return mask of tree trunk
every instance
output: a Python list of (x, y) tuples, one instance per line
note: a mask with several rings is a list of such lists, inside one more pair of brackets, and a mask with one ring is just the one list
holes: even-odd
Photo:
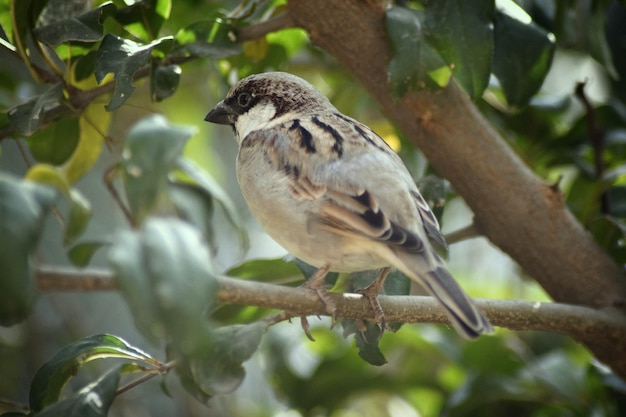
[[(626, 281), (620, 267), (597, 246), (592, 237), (576, 220), (566, 207), (562, 193), (536, 176), (520, 159), (480, 114), (464, 92), (454, 84), (440, 91), (411, 92), (400, 100), (394, 100), (387, 85), (387, 65), (391, 56), (385, 28), (385, 11), (382, 2), (357, 0), (289, 0), (288, 12), (297, 25), (308, 31), (313, 42), (331, 54), (358, 79), (379, 103), (385, 113), (426, 156), (441, 175), (447, 178), (473, 211), (479, 231), (519, 263), (529, 275), (536, 279), (555, 301), (604, 309), (617, 309), (623, 315), (626, 299)], [(614, 338), (608, 333), (606, 339), (581, 340), (601, 360), (626, 377), (626, 341)]]

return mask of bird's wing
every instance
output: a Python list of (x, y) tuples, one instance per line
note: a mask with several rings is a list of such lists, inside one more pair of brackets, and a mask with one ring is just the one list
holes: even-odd
[(242, 142), (242, 146), (252, 146), (261, 142), (272, 145), (263, 147), (267, 157), (289, 177), (290, 190), (296, 199), (319, 200), (318, 220), (340, 233), (355, 233), (412, 252), (424, 251), (425, 240), (429, 238), (445, 248), (445, 241), (439, 230), (436, 218), (417, 189), (413, 180), (398, 156), (381, 138), (363, 124), (338, 113), (328, 113), (322, 115), (290, 120), (272, 131), (253, 132)]

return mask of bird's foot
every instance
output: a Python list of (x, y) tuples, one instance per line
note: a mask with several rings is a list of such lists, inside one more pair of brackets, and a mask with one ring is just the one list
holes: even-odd
[[(330, 269), (330, 265), (325, 265), (317, 270), (301, 287), (315, 291), (318, 297), (325, 306), (327, 312), (332, 318), (331, 330), (334, 326), (336, 321), (337, 308), (336, 304), (324, 286), (324, 280)], [(315, 341), (310, 331), (310, 327), (306, 316), (300, 316), (302, 329), (310, 340)]]
[(375, 323), (379, 325), (382, 331), (387, 330), (386, 322), (383, 310), (378, 301), (378, 296), (382, 290), (386, 276), (389, 272), (389, 268), (382, 268), (376, 279), (368, 286), (362, 289), (355, 290), (355, 293), (360, 294), (367, 299), (373, 311)]

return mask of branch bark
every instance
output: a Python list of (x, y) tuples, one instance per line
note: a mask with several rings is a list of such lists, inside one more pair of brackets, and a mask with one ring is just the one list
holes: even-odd
[[(626, 282), (622, 271), (595, 243), (592, 237), (574, 218), (565, 205), (562, 194), (538, 177), (527, 167), (483, 117), (464, 93), (454, 83), (437, 92), (422, 91), (409, 93), (402, 100), (394, 100), (387, 85), (387, 66), (391, 53), (386, 38), (384, 2), (373, 0), (316, 1), (290, 0), (287, 9), (295, 23), (309, 32), (312, 41), (332, 55), (364, 85), (390, 119), (418, 146), (441, 175), (447, 178), (473, 211), (478, 230), (514, 259), (558, 302), (581, 305), (599, 309), (616, 309), (623, 315), (626, 304)], [(582, 340), (596, 356), (622, 375), (626, 377), (626, 357), (610, 336)]]
[[(619, 313), (601, 311), (585, 307), (553, 303), (544, 303), (508, 300), (494, 300), (476, 299), (477, 303), (494, 325), (514, 330), (535, 330), (555, 332), (567, 335), (579, 341), (591, 339), (609, 339), (620, 353), (626, 351), (626, 323)], [(289, 287), (219, 276), (217, 298), (220, 303), (237, 304), (289, 311), (292, 316), (328, 315), (325, 305), (313, 290)], [(94, 292), (119, 290), (116, 281), (110, 270), (89, 270), (79, 271), (47, 267), (38, 271), (38, 289), (44, 292), (69, 291)], [(379, 301), (388, 322), (450, 324), (442, 305), (431, 297), (421, 296), (388, 296), (380, 295)], [(330, 293), (336, 304), (338, 317), (375, 321), (375, 316), (368, 301), (359, 294)]]

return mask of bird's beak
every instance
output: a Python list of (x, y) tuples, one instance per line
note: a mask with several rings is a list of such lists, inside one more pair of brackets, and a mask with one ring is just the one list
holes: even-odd
[(219, 124), (228, 125), (233, 125), (235, 121), (235, 113), (232, 108), (224, 103), (224, 101), (220, 101), (206, 116), (204, 120), (208, 122)]

